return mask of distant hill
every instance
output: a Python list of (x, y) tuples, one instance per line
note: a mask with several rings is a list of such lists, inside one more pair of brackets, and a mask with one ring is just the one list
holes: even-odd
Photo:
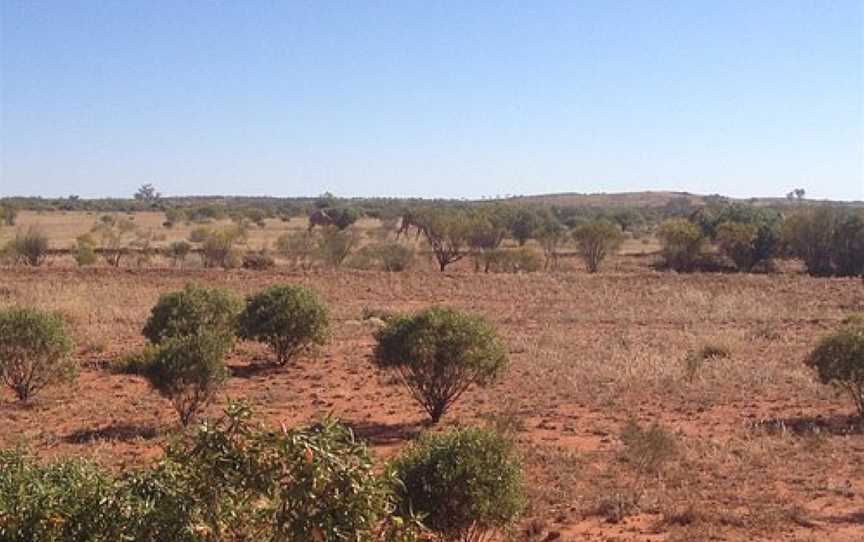
[[(683, 202), (685, 198), (690, 205), (703, 205), (714, 199), (720, 199), (721, 195), (699, 195), (686, 192), (664, 191), (643, 191), (639, 192), (603, 193), (563, 193), (508, 197), (507, 202), (516, 203), (553, 205), (561, 207), (664, 207), (675, 201)], [(761, 206), (781, 207), (786, 206), (798, 205), (799, 201), (781, 197), (742, 198), (725, 198), (731, 201), (746, 202)], [(808, 205), (846, 205), (856, 207), (864, 207), (864, 201), (852, 201), (846, 202), (838, 201), (805, 199), (804, 203)]]

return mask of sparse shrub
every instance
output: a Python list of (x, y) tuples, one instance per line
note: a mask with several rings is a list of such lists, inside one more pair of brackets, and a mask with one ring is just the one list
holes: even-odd
[(132, 241), (138, 233), (138, 229), (132, 219), (118, 219), (110, 215), (104, 215), (100, 218), (100, 222), (91, 229), (91, 234), (98, 239), (102, 256), (111, 267), (119, 267), (123, 258), (130, 250)]
[(731, 355), (731, 351), (727, 346), (717, 343), (707, 343), (697, 350), (688, 352), (684, 359), (685, 375), (688, 381), (692, 382), (701, 370), (706, 361), (718, 359), (727, 358)]
[(157, 303), (153, 308), (142, 332), (149, 341), (155, 344), (165, 339), (208, 332), (232, 337), (235, 331), (236, 319), (242, 309), (241, 301), (233, 294), (225, 289), (202, 287), (190, 284), (182, 290), (161, 295)]
[(433, 531), (437, 540), (474, 542), (488, 539), (491, 535), (507, 530), (523, 510), (526, 502), (523, 489), (520, 466), (510, 443), (492, 430), (468, 428), (440, 434), (427, 434), (394, 461), (391, 468), (399, 482), (394, 488), (398, 496), (399, 510), (402, 514), (417, 513), (422, 516), (424, 525)]
[(543, 258), (534, 250), (528, 247), (520, 247), (515, 249), (497, 249), (484, 252), (479, 257), (483, 264), (484, 268), (494, 273), (506, 273), (537, 272), (543, 268)]
[(244, 256), (242, 266), (245, 269), (261, 271), (272, 269), (275, 265), (275, 261), (268, 250), (264, 249), (258, 251), (249, 251)]
[(603, 221), (595, 221), (578, 226), (573, 232), (573, 236), (579, 248), (580, 254), (584, 261), (588, 272), (595, 273), (608, 254), (617, 251), (623, 240), (623, 236), (617, 227), (610, 223)]
[(189, 235), (189, 242), (194, 243), (202, 243), (208, 239), (211, 233), (211, 229), (206, 227), (197, 227), (192, 229)]
[(35, 227), (30, 227), (24, 232), (17, 232), (15, 237), (10, 244), (10, 248), (12, 253), (19, 263), (26, 265), (37, 267), (42, 265), (45, 261), (49, 253), (49, 239), (41, 230)]
[(247, 298), (245, 309), (239, 317), (239, 337), (249, 340), (254, 340), (266, 343), (276, 355), (277, 365), (284, 365), (304, 349), (312, 345), (323, 345), (327, 336), (329, 321), (326, 307), (314, 292), (301, 286), (287, 285), (274, 285), (259, 293)]
[(815, 370), (820, 381), (824, 384), (833, 385), (851, 395), (860, 416), (864, 417), (864, 327), (853, 325), (848, 325), (840, 330), (822, 339), (806, 360), (806, 364)]
[(24, 307), (12, 307), (0, 310), (0, 374), (5, 384), (13, 390), (19, 400), (26, 401), (40, 390), (50, 385), (74, 380), (77, 372), (75, 362), (68, 357), (73, 343), (67, 334), (62, 318), (58, 315)]
[(665, 266), (680, 272), (692, 270), (698, 262), (705, 239), (702, 231), (698, 226), (687, 220), (678, 218), (666, 220), (659, 225), (656, 232), (662, 246), (661, 251)]
[(245, 239), (245, 231), (241, 228), (236, 226), (223, 228), (219, 230), (211, 231), (202, 244), (201, 248), (202, 260), (205, 267), (220, 267), (227, 269), (237, 267), (240, 263), (240, 255), (236, 247), (236, 245)]
[(78, 237), (76, 241), (74, 256), (76, 262), (79, 267), (83, 267), (93, 265), (97, 262), (97, 255), (94, 248), (95, 242), (90, 234), (85, 234)]
[(406, 271), (412, 265), (414, 258), (414, 252), (413, 248), (394, 242), (389, 243), (383, 243), (376, 247), (376, 253), (380, 261), (383, 270), (389, 272), (399, 272)]
[(402, 382), (428, 413), (433, 423), (437, 423), (452, 404), (468, 389), (473, 385), (485, 386), (495, 380), (507, 367), (507, 354), (492, 326), (480, 317), (466, 314), (444, 308), (432, 308), (411, 316), (404, 316), (392, 319), (376, 335), (377, 343), (374, 353), (374, 358), (379, 367), (394, 370)]
[(318, 253), (322, 260), (328, 265), (335, 268), (339, 268), (359, 242), (359, 237), (355, 231), (350, 230), (344, 231), (332, 226), (328, 226), (323, 229), (321, 236), (318, 240)]
[(292, 233), (286, 233), (280, 236), (276, 242), (276, 249), (279, 255), (289, 260), (289, 265), (294, 269), (309, 270), (312, 265), (312, 257), (314, 254), (316, 246), (316, 237), (311, 233), (305, 230)]
[(167, 253), (168, 258), (171, 260), (173, 266), (182, 268), (186, 260), (192, 249), (191, 244), (181, 240), (173, 242), (168, 246)]
[(557, 220), (548, 220), (536, 231), (536, 237), (543, 250), (545, 259), (544, 264), (544, 269), (549, 270), (557, 270), (559, 266), (559, 247), (564, 244), (567, 238), (567, 227)]
[(193, 419), (197, 412), (209, 403), (228, 377), (228, 372), (224, 362), (224, 357), (230, 345), (230, 340), (223, 334), (208, 332), (199, 333), (168, 338), (160, 342), (158, 346), (150, 347), (140, 372), (157, 392), (171, 401), (179, 417), (181, 424), (185, 426)]
[(534, 236), (536, 232), (543, 222), (540, 215), (533, 208), (521, 207), (514, 211), (510, 217), (509, 226), (509, 230), (512, 236), (521, 247), (530, 239)]
[(17, 209), (10, 205), (0, 205), (0, 219), (4, 225), (9, 226), (14, 226), (16, 222), (17, 216)]

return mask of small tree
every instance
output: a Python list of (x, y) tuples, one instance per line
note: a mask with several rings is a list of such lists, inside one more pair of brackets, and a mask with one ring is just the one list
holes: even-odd
[(837, 387), (851, 395), (858, 411), (859, 416), (864, 417), (864, 327), (850, 325), (822, 339), (806, 359), (806, 364), (815, 370), (820, 381), (824, 384), (829, 384)]
[(284, 365), (305, 348), (315, 344), (323, 345), (327, 337), (329, 321), (326, 307), (315, 293), (301, 286), (287, 285), (274, 285), (259, 293), (247, 298), (246, 307), (239, 317), (239, 336), (244, 339), (257, 341), (266, 343), (276, 355), (277, 365)]
[(589, 273), (594, 273), (598, 270), (600, 265), (609, 253), (617, 251), (623, 240), (623, 236), (616, 226), (604, 221), (597, 221), (578, 226), (573, 233), (574, 238), (578, 244), (579, 250)]
[(470, 227), (463, 213), (456, 210), (434, 209), (423, 214), (421, 229), (431, 247), (440, 269), (443, 273), (447, 266), (463, 258), (465, 254), (462, 252), (468, 240)]
[(548, 220), (536, 231), (536, 237), (542, 248), (544, 253), (544, 269), (549, 270), (557, 270), (559, 266), (559, 248), (566, 241), (567, 235), (567, 227), (557, 220)]
[(154, 201), (160, 198), (161, 195), (152, 184), (149, 183), (141, 185), (134, 195), (134, 199), (140, 201), (148, 201), (146, 202)]
[(392, 319), (376, 335), (377, 343), (374, 353), (375, 362), (380, 367), (394, 370), (402, 382), (430, 416), (432, 423), (437, 423), (453, 403), (468, 389), (473, 385), (485, 386), (495, 380), (504, 370), (508, 363), (506, 351), (497, 336), (493, 327), (480, 317), (461, 313), (447, 308), (432, 308), (417, 314)]
[(693, 269), (700, 256), (705, 239), (702, 230), (696, 225), (685, 219), (678, 218), (665, 220), (658, 226), (657, 234), (662, 246), (661, 252), (665, 265), (677, 271), (689, 271)]
[(75, 362), (68, 357), (72, 347), (72, 342), (66, 332), (62, 318), (58, 315), (23, 307), (11, 307), (0, 311), (0, 375), (6, 385), (10, 387), (21, 401), (26, 401), (37, 392), (50, 385), (74, 380), (77, 372)]
[(11, 242), (10, 248), (17, 261), (25, 265), (36, 267), (40, 266), (44, 263), (48, 256), (50, 246), (48, 237), (39, 229), (35, 227), (31, 227), (25, 232), (18, 232), (15, 237)]
[(153, 308), (142, 332), (149, 341), (155, 344), (169, 338), (200, 334), (208, 332), (230, 337), (234, 336), (237, 317), (242, 308), (241, 301), (233, 294), (225, 289), (204, 287), (188, 284), (182, 290), (161, 295), (157, 303)]
[(493, 533), (503, 531), (513, 524), (526, 505), (519, 462), (510, 443), (493, 431), (473, 428), (468, 428), (440, 434), (426, 434), (391, 464), (391, 469), (400, 482), (394, 487), (399, 505), (397, 510), (403, 514), (418, 513), (423, 519), (424, 525), (436, 534), (438, 540), (473, 542), (487, 540)]
[(99, 241), (102, 256), (111, 267), (119, 267), (124, 256), (129, 252), (131, 243), (136, 237), (138, 229), (135, 223), (130, 219), (116, 218), (109, 215), (104, 215), (98, 224), (93, 227), (91, 232)]
[(166, 339), (147, 353), (141, 373), (158, 393), (171, 401), (183, 427), (188, 425), (199, 411), (208, 404), (227, 379), (228, 371), (224, 364), (224, 357), (230, 345), (230, 341), (222, 334), (205, 332)]
[(536, 231), (541, 225), (541, 219), (537, 212), (533, 209), (525, 207), (520, 207), (511, 215), (509, 227), (510, 233), (520, 246), (522, 246), (535, 235)]

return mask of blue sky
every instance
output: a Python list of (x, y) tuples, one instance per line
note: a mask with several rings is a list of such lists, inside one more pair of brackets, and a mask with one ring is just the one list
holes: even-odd
[(587, 192), (674, 189), (739, 196), (781, 196), (796, 186), (816, 197), (864, 200), (864, 1), (517, 1), (349, 1), (35, 1), (1, 0), (0, 7), (0, 194), (128, 196), (142, 183), (152, 182), (165, 194), (315, 195), (328, 190), (339, 195), (406, 195), (468, 197), (572, 191)]

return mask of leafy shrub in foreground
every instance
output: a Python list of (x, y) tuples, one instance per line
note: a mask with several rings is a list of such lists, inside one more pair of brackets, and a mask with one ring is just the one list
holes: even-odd
[(246, 406), (231, 404), (223, 417), (171, 442), (163, 459), (151, 467), (118, 476), (89, 463), (71, 459), (43, 465), (18, 451), (0, 451), (0, 540), (15, 542), (112, 542), (122, 540), (133, 542), (236, 542), (256, 540), (348, 540), (358, 542), (412, 542), (421, 528), (411, 515), (398, 516), (392, 488), (397, 485), (391, 474), (377, 475), (365, 446), (356, 441), (349, 429), (329, 420), (313, 427), (270, 431), (251, 422), (252, 414)]
[(229, 347), (229, 340), (223, 335), (205, 332), (198, 334), (169, 338), (149, 350), (140, 372), (157, 392), (171, 401), (180, 419), (181, 424), (185, 426), (192, 420), (198, 411), (208, 404), (227, 379), (228, 372), (224, 362), (224, 357)]
[(428, 413), (433, 423), (437, 423), (451, 405), (472, 385), (484, 386), (492, 382), (507, 366), (507, 354), (496, 334), (494, 328), (481, 317), (465, 314), (447, 308), (432, 308), (411, 316), (404, 316), (391, 319), (376, 335), (377, 343), (373, 357), (379, 367), (394, 370), (415, 398)]
[(474, 428), (468, 428), (440, 434), (427, 434), (392, 463), (391, 469), (399, 483), (394, 487), (399, 499), (399, 511), (403, 514), (413, 512), (421, 515), (423, 523), (443, 541), (479, 541), (510, 526), (522, 511), (525, 505), (520, 466), (510, 443), (493, 431)]
[(63, 320), (60, 316), (30, 308), (12, 307), (0, 311), (0, 376), (5, 384), (13, 390), (19, 400), (26, 401), (34, 394), (47, 386), (58, 383), (72, 381), (77, 374), (75, 362), (68, 357), (73, 343), (67, 334)]
[(249, 340), (254, 340), (266, 343), (275, 352), (277, 364), (283, 365), (302, 350), (314, 344), (323, 344), (326, 339), (329, 323), (326, 307), (314, 292), (301, 286), (287, 285), (274, 285), (259, 293), (247, 298), (245, 308), (238, 319), (239, 337)]
[(835, 386), (851, 395), (860, 416), (864, 417), (864, 328), (856, 325), (850, 325), (822, 339), (806, 360), (806, 364), (815, 370), (821, 383)]
[(702, 230), (696, 225), (688, 220), (679, 218), (666, 220), (658, 226), (657, 235), (661, 243), (661, 253), (665, 266), (680, 272), (685, 271), (691, 271), (695, 266), (700, 256), (705, 240)]
[(221, 288), (210, 288), (187, 284), (183, 290), (161, 295), (144, 327), (142, 333), (151, 343), (159, 343), (164, 339), (205, 332), (216, 333), (228, 336), (234, 336), (236, 319), (242, 308), (241, 302), (233, 293)]

